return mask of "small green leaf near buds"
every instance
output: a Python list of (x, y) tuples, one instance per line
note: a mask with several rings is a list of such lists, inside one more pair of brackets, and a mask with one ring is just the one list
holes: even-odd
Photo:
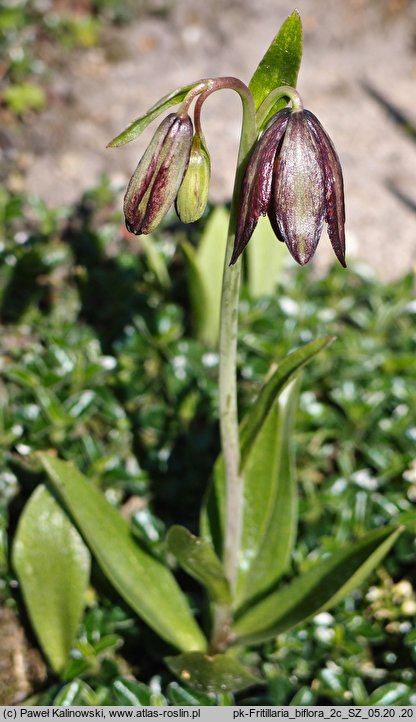
[(124, 200), (124, 212), (126, 225), (129, 231), (137, 235), (150, 233), (155, 229), (174, 202), (188, 164), (191, 149), (193, 130), (192, 123), (188, 115), (169, 114), (162, 122), (156, 131), (145, 153), (139, 163), (130, 181)]
[(199, 135), (195, 135), (187, 168), (176, 199), (176, 211), (178, 216), (183, 223), (190, 223), (198, 220), (203, 215), (208, 199), (210, 176), (210, 158), (207, 150)]
[(114, 148), (128, 143), (136, 139), (145, 129), (148, 125), (171, 106), (180, 104), (189, 92), (205, 81), (197, 81), (197, 83), (193, 83), (175, 90), (162, 98), (156, 103), (144, 114), (132, 122), (120, 133), (107, 144), (107, 148)]

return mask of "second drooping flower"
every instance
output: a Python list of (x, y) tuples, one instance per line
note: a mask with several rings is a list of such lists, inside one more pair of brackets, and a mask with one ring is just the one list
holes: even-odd
[(186, 171), (191, 153), (193, 130), (192, 122), (187, 114), (176, 114), (172, 113), (165, 118), (156, 131), (145, 153), (139, 163), (130, 181), (124, 200), (124, 212), (127, 229), (137, 235), (151, 233), (158, 225), (174, 202)]
[(302, 108), (295, 110), (285, 109), (278, 112), (255, 146), (244, 175), (234, 248), (230, 264), (235, 263), (249, 241), (260, 216), (268, 214), (273, 229), (278, 239), (284, 241), (295, 260), (302, 265), (306, 264), (313, 256), (320, 238), (324, 221), (328, 223), (328, 234), (338, 260), (345, 268), (345, 218), (343, 180), (340, 162), (331, 140), (316, 117), (309, 111)]

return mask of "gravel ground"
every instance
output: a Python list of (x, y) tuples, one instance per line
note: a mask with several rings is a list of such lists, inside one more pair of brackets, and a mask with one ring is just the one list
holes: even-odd
[[(53, 77), (48, 108), (27, 128), (25, 182), (27, 190), (37, 194), (52, 205), (71, 203), (105, 172), (121, 190), (131, 174), (152, 133), (153, 125), (139, 140), (120, 149), (105, 150), (106, 142), (163, 95), (172, 89), (202, 77), (233, 74), (247, 81), (286, 16), (295, 8), (290, 0), (264, 0), (260, 3), (232, 0), (226, 6), (219, 0), (177, 0), (166, 13), (153, 14), (126, 27), (105, 32), (100, 46), (73, 56), (65, 68)], [(416, 240), (416, 1), (410, 0), (299, 0), (297, 6), (302, 18), (304, 30), (304, 53), (298, 86), (306, 106), (317, 115), (333, 139), (343, 163), (346, 187), (348, 257), (363, 260), (384, 277), (395, 278), (416, 265)], [(215, 201), (230, 197), (239, 134), (240, 110), (238, 97), (228, 92), (215, 94), (204, 107), (204, 126), (213, 166), (211, 196)], [(319, 268), (327, 263), (333, 252), (324, 238), (315, 262)]]

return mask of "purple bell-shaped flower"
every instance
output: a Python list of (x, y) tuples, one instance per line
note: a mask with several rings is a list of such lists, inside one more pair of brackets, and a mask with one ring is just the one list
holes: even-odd
[(257, 143), (249, 161), (243, 179), (241, 201), (238, 215), (235, 241), (231, 264), (235, 263), (250, 239), (260, 216), (268, 214), (273, 229), (278, 239), (284, 241), (292, 255), (299, 264), (304, 265), (312, 258), (320, 238), (324, 221), (328, 223), (328, 234), (338, 260), (345, 268), (345, 217), (343, 180), (340, 162), (331, 140), (316, 117), (310, 111), (285, 109), (278, 112)]

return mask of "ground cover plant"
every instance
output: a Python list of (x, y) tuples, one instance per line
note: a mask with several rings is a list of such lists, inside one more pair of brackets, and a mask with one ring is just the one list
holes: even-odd
[[(219, 454), (217, 373), (220, 360), (215, 345), (219, 290), (218, 238), (228, 221), (226, 209), (210, 209), (194, 228), (167, 224), (133, 249), (121, 229), (111, 190), (105, 182), (71, 211), (57, 212), (15, 196), (2, 198), (4, 228), (2, 314), (5, 327), (3, 373), (4, 416), (3, 599), (9, 612), (26, 608), (49, 667), (49, 678), (37, 681), (43, 691), (29, 701), (41, 703), (202, 704), (266, 702), (299, 704), (334, 700), (362, 704), (412, 703), (415, 598), (412, 586), (414, 555), (414, 429), (412, 425), (414, 329), (413, 277), (384, 288), (362, 270), (333, 269), (325, 279), (317, 280), (304, 270), (276, 273), (282, 266), (282, 248), (262, 225), (247, 250), (247, 274), (241, 295), (238, 358), (240, 411), (259, 416), (260, 432), (246, 453), (254, 538), (265, 521), (255, 496), (261, 462), (279, 472), (267, 483), (282, 484), (294, 508), (283, 539), (285, 562), (278, 571), (266, 561), (282, 542), (273, 523), (266, 533), (274, 542), (265, 547), (257, 539), (257, 560), (264, 561), (264, 575), (248, 579), (257, 586), (254, 599), (244, 591), (248, 583), (240, 569), (235, 627), (245, 644), (213, 633), (210, 657), (206, 657), (203, 632), (230, 605), (230, 592), (221, 564), (221, 535), (213, 521), (222, 511), (208, 496), (199, 539), (199, 505)], [(159, 617), (144, 605), (142, 580), (131, 573), (141, 565), (149, 581), (172, 594)], [(383, 571), (372, 577), (372, 587), (340, 601), (370, 574), (389, 550)], [(282, 395), (283, 382), (320, 351), (306, 369), (301, 391), (299, 379)], [(311, 591), (329, 575), (338, 577), (328, 596), (315, 599)], [(253, 406), (253, 399), (264, 399), (264, 375), (274, 382), (271, 404)], [(292, 473), (293, 440), (298, 450), (297, 474)], [(299, 535), (295, 546), (296, 500), (299, 504)], [(209, 590), (210, 606), (192, 576)], [(299, 394), (296, 433), (291, 428)], [(222, 476), (217, 470), (217, 489), (221, 492)], [(173, 570), (184, 592), (178, 593)], [(291, 16), (291, 33), (299, 19)], [(337, 341), (323, 352), (331, 336)], [(321, 612), (331, 603), (336, 611)], [(47, 470), (52, 486), (45, 487)]]
[[(165, 555), (165, 528), (179, 522), (197, 531), (196, 506), (208, 482), (211, 464), (218, 451), (216, 354), (195, 337), (190, 322), (190, 294), (185, 292), (184, 228), (167, 225), (155, 236), (155, 243), (170, 270), (171, 285), (162, 285), (149, 255), (134, 253), (122, 233), (112, 189), (105, 182), (85, 198), (78, 208), (58, 213), (20, 197), (2, 197), (2, 219), (6, 242), (2, 255), (2, 609), (10, 610), (37, 646), (25, 617), (9, 554), (19, 516), (35, 486), (44, 480), (35, 452), (47, 448), (72, 461), (129, 517), (134, 536), (157, 556)], [(295, 568), (307, 568), (319, 547), (323, 552), (410, 510), (414, 502), (414, 371), (415, 323), (414, 280), (411, 274), (398, 283), (381, 285), (366, 268), (334, 269), (319, 280), (307, 268), (308, 298), (304, 297), (305, 269), (284, 268), (274, 294), (253, 296), (246, 285), (242, 294), (239, 356), (241, 405), (245, 408), (273, 358), (281, 358), (290, 349), (324, 333), (338, 336), (332, 348), (305, 369), (295, 427), (299, 486), (299, 541), (291, 563)], [(404, 534), (389, 554), (381, 570), (336, 609), (247, 653), (246, 661), (262, 670), (266, 683), (249, 696), (242, 692), (237, 699), (287, 704), (351, 702), (357, 704), (386, 699), (410, 704), (414, 678), (414, 543), (410, 534)], [(85, 610), (64, 670), (59, 675), (39, 673), (37, 703), (132, 703), (133, 698), (169, 703), (206, 700), (175, 681), (159, 660), (167, 651), (95, 571)], [(20, 690), (8, 670), (1, 682), (5, 701)], [(105, 292), (109, 283), (119, 290), (116, 314)], [(187, 593), (198, 601), (199, 589), (187, 579)], [(204, 231), (213, 215), (224, 209), (212, 209), (197, 231)], [(83, 238), (84, 258), (77, 257), (77, 240)]]
[(58, 3), (21, 0), (14, 2), (6, 0), (0, 8), (0, 49), (2, 56), (2, 65), (0, 75), (0, 114), (5, 127), (13, 127), (8, 113), (20, 117), (41, 110), (47, 104), (48, 84), (51, 66), (64, 62), (69, 50), (75, 48), (79, 52), (86, 48), (97, 46), (105, 29), (112, 25), (127, 22), (136, 14), (143, 10), (143, 5), (129, 2), (121, 4), (111, 0), (83, 1), (75, 3), (62, 2)]

